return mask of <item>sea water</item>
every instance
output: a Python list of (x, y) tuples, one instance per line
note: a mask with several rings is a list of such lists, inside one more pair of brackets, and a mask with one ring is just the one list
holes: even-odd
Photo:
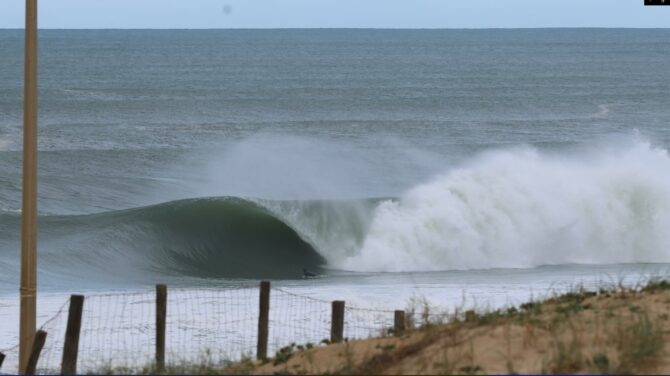
[[(322, 300), (342, 299), (357, 306), (396, 310), (418, 295), (443, 308), (479, 306), (499, 307), (579, 285), (630, 283), (665, 274), (670, 261), (670, 141), (669, 72), (662, 68), (670, 57), (669, 31), (621, 29), (527, 29), (517, 30), (235, 30), (95, 31), (43, 30), (40, 34), (38, 324), (51, 317), (71, 293), (95, 294), (145, 290), (158, 282), (185, 289), (228, 287), (268, 278), (288, 291)], [(0, 343), (2, 349), (17, 343), (20, 236), (22, 116), (22, 31), (2, 30), (0, 34)], [(302, 280), (303, 267), (322, 276)]]

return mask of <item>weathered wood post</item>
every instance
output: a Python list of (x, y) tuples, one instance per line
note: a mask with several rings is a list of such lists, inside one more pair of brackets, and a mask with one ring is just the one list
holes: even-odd
[(401, 310), (395, 310), (394, 313), (394, 334), (396, 335), (400, 335), (404, 333), (406, 326), (405, 315), (405, 311)]
[(47, 334), (44, 330), (38, 330), (35, 335), (34, 340), (32, 346), (31, 352), (26, 364), (25, 375), (34, 375), (35, 373), (40, 354), (44, 346)]
[(1, 352), (0, 353), (0, 369), (1, 369), (3, 362), (5, 358), (5, 354)]
[(161, 372), (165, 366), (165, 352), (166, 330), (167, 299), (167, 286), (163, 284), (157, 284), (156, 287), (156, 360), (156, 369)]
[(37, 238), (37, 202), (38, 148), (37, 144), (38, 128), (38, 32), (38, 0), (25, 0), (24, 92), (23, 101), (24, 105), (23, 120), (23, 164), (21, 226), (21, 258), (20, 291), (19, 346), (19, 370), (25, 370), (35, 337), (36, 323), (36, 296), (37, 254), (36, 250)]
[(260, 284), (259, 307), (258, 333), (257, 350), (257, 359), (267, 359), (267, 349), (269, 330), (269, 316), (270, 294), (270, 281), (262, 281)]
[(74, 375), (77, 371), (77, 360), (80, 334), (82, 314), (83, 310), (84, 296), (80, 295), (71, 295), (67, 326), (65, 336), (61, 368), (61, 374), (66, 375)]
[(333, 301), (332, 304), (331, 330), (331, 343), (341, 342), (343, 338), (344, 325), (344, 321), (345, 301)]

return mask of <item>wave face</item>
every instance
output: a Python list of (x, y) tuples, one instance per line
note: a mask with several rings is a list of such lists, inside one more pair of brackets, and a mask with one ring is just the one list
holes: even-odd
[[(40, 243), (39, 247), (40, 267), (46, 268), (45, 272), (77, 277), (98, 276), (100, 269), (119, 278), (141, 278), (143, 273), (166, 275), (205, 277), (291, 278), (302, 276), (302, 267), (316, 269), (325, 263), (324, 259), (290, 227), (267, 210), (252, 202), (236, 198), (213, 198), (175, 201), (153, 206), (89, 215), (61, 216), (43, 216), (39, 218)], [(18, 234), (19, 216), (13, 212), (0, 215), (0, 231), (6, 234)], [(18, 249), (18, 239), (6, 239), (0, 243), (0, 249)]]
[(670, 159), (667, 152), (641, 141), (625, 147), (604, 147), (597, 152), (570, 158), (548, 155), (531, 148), (525, 148), (487, 153), (469, 165), (450, 171), (428, 183), (413, 188), (398, 200), (388, 200), (378, 206), (359, 253), (342, 261), (338, 266), (349, 270), (386, 272), (494, 268), (524, 268), (542, 265), (579, 263), (598, 264), (670, 261)]

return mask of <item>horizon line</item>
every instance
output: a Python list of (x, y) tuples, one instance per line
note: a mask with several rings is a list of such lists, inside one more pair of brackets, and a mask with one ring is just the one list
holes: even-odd
[[(98, 28), (76, 27), (70, 28), (48, 27), (38, 28), (41, 30), (134, 30), (145, 30), (149, 31), (154, 30), (390, 30), (455, 30), (535, 30), (558, 29), (636, 29), (641, 30), (670, 29), (670, 27), (648, 27), (626, 26), (553, 26), (525, 27), (446, 27), (442, 28), (438, 27), (415, 27), (403, 28), (381, 27), (232, 27), (228, 28), (184, 27), (160, 27), (156, 28), (138, 27), (129, 27), (125, 28), (115, 27), (102, 27)], [(18, 28), (14, 27), (0, 27), (0, 30), (26, 30), (22, 27)]]

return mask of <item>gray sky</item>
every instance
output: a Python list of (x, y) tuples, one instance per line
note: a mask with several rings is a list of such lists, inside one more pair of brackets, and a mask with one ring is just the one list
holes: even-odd
[[(394, 28), (455, 28), (542, 27), (670, 27), (670, 7), (643, 7), (643, 0), (398, 0), (38, 0), (40, 4), (40, 27), (45, 28), (291, 28), (317, 27)], [(24, 0), (0, 0), (0, 28), (23, 28)]]

